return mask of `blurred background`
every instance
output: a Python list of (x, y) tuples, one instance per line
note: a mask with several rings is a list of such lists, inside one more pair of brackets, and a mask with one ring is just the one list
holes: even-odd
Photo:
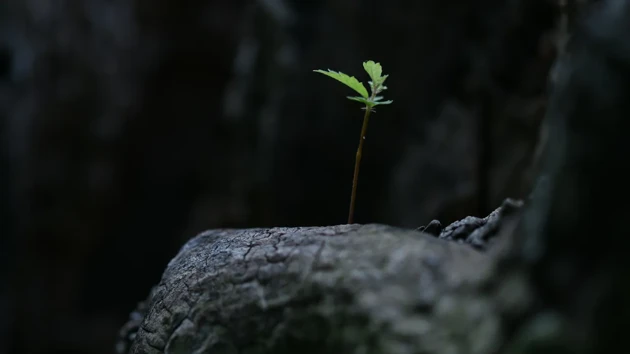
[(355, 218), (357, 223), (384, 223), (404, 227), (418, 227), (438, 218), (444, 225), (469, 215), (486, 216), (507, 197), (524, 198), (531, 186), (545, 103), (545, 94), (551, 66), (556, 55), (559, 13), (557, 0), (190, 0), (86, 0), (82, 1), (8, 0), (0, 1), (0, 353), (111, 353), (118, 329), (159, 278), (168, 261), (187, 239), (208, 228), (332, 225), (346, 223), (357, 144), (362, 121), (360, 105), (344, 98), (354, 92), (312, 69), (337, 69), (367, 82), (361, 63), (366, 60), (380, 61), (388, 78), (385, 97), (395, 103), (378, 109), (371, 119), (362, 161)]

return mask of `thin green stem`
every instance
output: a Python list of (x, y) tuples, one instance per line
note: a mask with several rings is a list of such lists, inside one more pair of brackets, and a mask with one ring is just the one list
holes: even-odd
[(348, 220), (348, 224), (352, 224), (353, 222), (354, 213), (356, 197), (356, 193), (358, 181), (358, 178), (363, 146), (365, 139), (369, 118), (371, 112), (371, 108), (366, 106), (365, 109), (365, 113), (360, 137), (359, 144), (356, 155), (354, 174), (353, 181), (351, 197), (349, 212)]

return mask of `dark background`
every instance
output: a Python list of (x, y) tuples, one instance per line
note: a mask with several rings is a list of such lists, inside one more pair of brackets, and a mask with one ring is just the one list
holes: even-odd
[(207, 228), (345, 224), (362, 115), (359, 105), (344, 98), (353, 91), (311, 70), (332, 68), (368, 81), (360, 63), (371, 59), (381, 63), (388, 78), (385, 97), (395, 103), (378, 109), (369, 125), (359, 183), (355, 222), (417, 227), (437, 218), (446, 224), (468, 215), (485, 216), (507, 197), (525, 197), (531, 185), (550, 68), (556, 54), (554, 32), (559, 17), (555, 1), (539, 0), (260, 0), (90, 0), (78, 1), (4, 0), (0, 4), (0, 353), (110, 353), (118, 330), (138, 301), (144, 299), (184, 240)]

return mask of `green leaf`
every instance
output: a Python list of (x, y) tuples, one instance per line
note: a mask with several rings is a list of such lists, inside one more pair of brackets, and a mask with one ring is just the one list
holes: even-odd
[(385, 75), (380, 78), (375, 85), (373, 81), (368, 81), (369, 86), (370, 86), (373, 91), (376, 86), (377, 92), (379, 92), (388, 88), (387, 87), (383, 85), (384, 81), (386, 80), (389, 75)]
[(347, 98), (351, 100), (359, 102), (367, 105), (371, 107), (373, 104), (373, 102), (368, 99), (370, 98), (358, 97), (348, 96)]
[[(381, 77), (379, 82), (378, 83), (379, 88), (382, 87), (384, 87), (383, 84), (385, 81), (389, 76), (390, 75), (385, 75)], [(386, 87), (385, 88), (386, 90)]]
[(370, 77), (369, 86), (372, 92), (372, 96), (369, 95), (367, 90), (364, 85), (355, 78), (341, 72), (336, 72), (329, 69), (327, 71), (321, 70), (312, 70), (330, 77), (344, 84), (359, 93), (362, 97), (354, 96), (347, 96), (348, 99), (365, 104), (367, 108), (371, 109), (375, 106), (380, 105), (387, 105), (393, 103), (393, 100), (383, 101), (384, 97), (375, 95), (387, 89), (383, 84), (389, 75), (382, 75), (382, 68), (380, 64), (370, 60), (363, 63), (363, 67)]
[(363, 98), (367, 99), (369, 96), (368, 92), (364, 85), (355, 78), (341, 72), (336, 72), (328, 69), (328, 71), (320, 70), (312, 70), (315, 72), (323, 74), (332, 78), (342, 83), (351, 88), (361, 95)]
[(378, 85), (383, 82), (380, 82), (382, 73), (382, 68), (380, 64), (381, 63), (375, 63), (375, 62), (371, 60), (363, 63), (363, 66), (365, 70), (368, 74), (374, 83), (378, 86)]

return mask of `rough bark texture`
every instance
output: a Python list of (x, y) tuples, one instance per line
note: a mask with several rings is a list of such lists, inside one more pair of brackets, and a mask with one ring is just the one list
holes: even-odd
[[(137, 332), (130, 353), (389, 353), (490, 353), (502, 340), (498, 314), (502, 305), (480, 289), (492, 272), (490, 257), (464, 245), (438, 239), (425, 233), (382, 225), (371, 224), (327, 227), (286, 228), (207, 231), (188, 242), (170, 264), (150, 300), (148, 313)], [(516, 296), (511, 301), (520, 302)]]
[[(609, 353), (625, 349), (624, 325), (630, 316), (629, 258), (624, 243), (630, 191), (627, 186), (630, 174), (623, 164), (629, 152), (625, 136), (630, 129), (630, 43), (626, 35), (630, 29), (630, 2), (619, 0), (608, 0), (578, 28), (567, 48), (567, 54), (558, 64), (553, 97), (548, 113), (550, 141), (545, 148), (542, 181), (523, 210), (510, 217), (499, 210), (485, 219), (470, 218), (442, 229), (438, 222), (431, 222), (422, 232), (375, 224), (309, 228), (286, 228), (207, 231), (187, 243), (168, 266), (161, 281), (149, 298), (143, 314), (132, 320), (123, 333), (119, 353), (363, 353), (380, 354), (443, 353), (545, 353)], [(483, 252), (474, 249), (475, 240), (488, 240), (491, 235), (499, 241)]]

